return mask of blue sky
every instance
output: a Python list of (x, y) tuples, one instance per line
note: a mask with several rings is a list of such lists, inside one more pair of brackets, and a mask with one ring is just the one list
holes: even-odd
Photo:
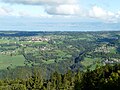
[(120, 0), (0, 0), (0, 25), (12, 25), (12, 23), (16, 23), (39, 22), (43, 22), (41, 21), (48, 22), (52, 22), (56, 21), (61, 22), (68, 22), (66, 21), (73, 22), (100, 22), (115, 23), (119, 23), (120, 21)]

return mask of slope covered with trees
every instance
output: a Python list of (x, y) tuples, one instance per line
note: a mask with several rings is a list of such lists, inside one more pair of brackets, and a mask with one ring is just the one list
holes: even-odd
[(54, 72), (49, 79), (43, 79), (40, 72), (35, 70), (35, 68), (32, 74), (33, 75), (26, 79), (16, 79), (12, 80), (8, 79), (4, 80), (0, 80), (0, 90), (109, 90), (113, 89), (118, 90), (120, 89), (120, 65), (116, 65), (118, 64), (114, 65), (107, 65), (102, 67), (96, 68), (96, 69), (92, 71), (88, 70), (85, 72), (78, 71), (73, 73), (73, 72), (69, 70), (67, 73), (63, 74), (57, 73), (59, 72)]

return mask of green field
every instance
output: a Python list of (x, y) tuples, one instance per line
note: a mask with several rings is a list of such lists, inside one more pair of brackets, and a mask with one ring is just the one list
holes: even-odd
[(24, 64), (25, 58), (21, 55), (14, 56), (4, 55), (0, 55), (0, 69), (5, 69), (9, 66), (13, 68), (17, 66), (24, 66)]
[(81, 62), (81, 63), (85, 68), (89, 68), (88, 67), (92, 70), (95, 69), (98, 64), (99, 67), (101, 59), (99, 58), (85, 58), (84, 61)]

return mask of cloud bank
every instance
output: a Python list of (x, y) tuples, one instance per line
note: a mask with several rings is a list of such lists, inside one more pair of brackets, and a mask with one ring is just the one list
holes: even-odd
[[(61, 16), (65, 15), (63, 16), (75, 16), (79, 18), (80, 17), (94, 18), (100, 20), (111, 22), (116, 22), (120, 21), (120, 11), (114, 12), (113, 12), (106, 10), (103, 8), (96, 5), (91, 7), (90, 9), (85, 9), (86, 7), (81, 8), (79, 2), (79, 0), (0, 0), (1, 1), (5, 3), (14, 4), (32, 5), (34, 5), (43, 6), (44, 8), (45, 13), (49, 15), (47, 16), (51, 15), (54, 16), (58, 15)], [(10, 10), (5, 8), (0, 7), (0, 15), (8, 15), (13, 11), (8, 11)], [(18, 16), (22, 15), (23, 16), (31, 16), (33, 15), (29, 15), (25, 13), (24, 12), (24, 11), (20, 13), (19, 14)], [(39, 16), (37, 15), (36, 15), (37, 17)], [(34, 14), (33, 16), (35, 16)], [(44, 16), (43, 14), (42, 16)]]

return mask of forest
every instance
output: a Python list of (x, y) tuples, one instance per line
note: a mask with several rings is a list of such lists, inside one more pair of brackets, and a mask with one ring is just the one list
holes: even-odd
[(0, 80), (0, 90), (119, 90), (120, 88), (120, 65), (116, 64), (114, 65), (106, 65), (91, 71), (91, 70), (88, 69), (86, 72), (82, 72), (78, 70), (77, 72), (74, 72), (70, 70), (65, 73), (66, 74), (61, 74), (57, 72), (52, 73), (52, 74), (49, 79), (43, 79), (42, 75), (41, 77), (41, 72), (36, 69), (33, 70), (33, 73), (29, 78), (25, 79), (10, 79)]
[(120, 64), (119, 66), (120, 60), (120, 32), (118, 31), (108, 31), (104, 32), (100, 31), (96, 32), (72, 32), (74, 31), (68, 32), (42, 32), (18, 31), (4, 31), (6, 32), (1, 31), (0, 34), (0, 90), (95, 90), (109, 90), (113, 88), (117, 90), (119, 90), (120, 86), (119, 87), (120, 77)]

